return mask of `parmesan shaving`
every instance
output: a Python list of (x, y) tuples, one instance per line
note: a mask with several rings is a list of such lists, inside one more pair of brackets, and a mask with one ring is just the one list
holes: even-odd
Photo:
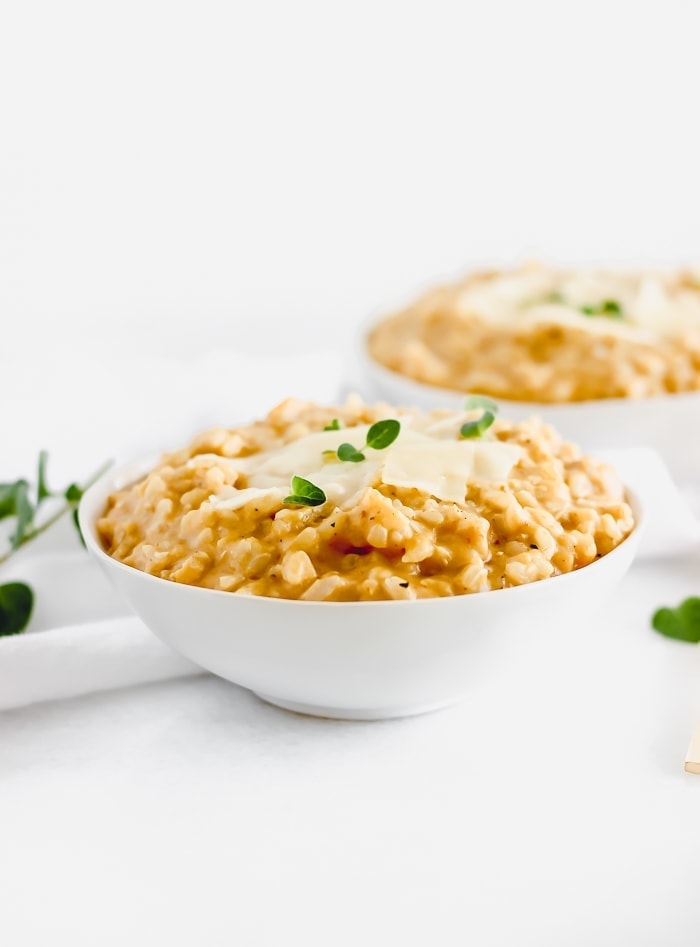
[(236, 509), (263, 497), (284, 498), (293, 475), (307, 479), (322, 489), (333, 503), (344, 509), (352, 508), (369, 488), (381, 481), (390, 486), (415, 488), (440, 500), (464, 502), (469, 480), (503, 482), (522, 455), (521, 447), (491, 439), (465, 440), (433, 436), (457, 428), (464, 419), (463, 415), (454, 415), (441, 424), (423, 431), (412, 429), (407, 419), (394, 443), (384, 450), (364, 449), (366, 460), (358, 463), (342, 462), (323, 453), (335, 452), (340, 444), (349, 439), (359, 450), (366, 440), (369, 424), (338, 431), (313, 432), (288, 444), (237, 460), (237, 466), (247, 483), (243, 490), (226, 485), (210, 497), (210, 502), (216, 509)]

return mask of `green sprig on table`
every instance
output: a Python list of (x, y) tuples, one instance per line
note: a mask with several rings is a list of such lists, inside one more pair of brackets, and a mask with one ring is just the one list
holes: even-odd
[[(48, 452), (41, 451), (38, 459), (35, 489), (25, 477), (9, 483), (0, 483), (0, 520), (14, 518), (14, 528), (9, 537), (9, 550), (0, 557), (0, 565), (10, 559), (20, 548), (46, 531), (67, 514), (71, 515), (81, 540), (84, 544), (77, 518), (78, 505), (84, 493), (108, 468), (107, 463), (83, 485), (72, 483), (62, 491), (53, 491), (48, 487), (47, 476)], [(28, 625), (34, 605), (34, 594), (31, 588), (23, 582), (15, 581), (0, 585), (0, 637), (21, 633)], [(58, 499), (64, 502), (47, 520), (39, 522), (39, 513), (44, 503), (50, 499)]]
[(675, 608), (667, 607), (659, 608), (652, 617), (652, 627), (661, 634), (672, 639), (693, 643), (700, 643), (700, 597), (688, 597)]

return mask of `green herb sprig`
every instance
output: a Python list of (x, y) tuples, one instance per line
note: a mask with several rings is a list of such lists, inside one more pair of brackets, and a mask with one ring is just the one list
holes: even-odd
[[(328, 450), (322, 452), (325, 459), (335, 459), (354, 463), (363, 461), (367, 458), (363, 452), (369, 448), (377, 450), (384, 449), (396, 440), (400, 431), (400, 421), (393, 419), (387, 419), (374, 423), (368, 430), (365, 445), (359, 449), (348, 443), (342, 443), (336, 451)], [(327, 497), (322, 489), (308, 480), (295, 475), (291, 482), (291, 494), (282, 501), (286, 504), (308, 506), (318, 506), (326, 502)], [(336, 417), (324, 430), (340, 430), (340, 423)]]
[(612, 318), (623, 318), (623, 313), (621, 304), (615, 300), (609, 299), (595, 305), (584, 305), (580, 307), (580, 311), (585, 315), (590, 316), (606, 316)]
[[(85, 544), (79, 528), (77, 513), (78, 505), (84, 493), (111, 465), (107, 463), (83, 485), (72, 483), (62, 491), (53, 491), (48, 487), (47, 474), (48, 455), (46, 451), (41, 451), (38, 458), (36, 487), (33, 491), (28, 480), (22, 478), (12, 483), (0, 483), (0, 521), (11, 517), (15, 518), (14, 529), (9, 538), (9, 551), (0, 556), (0, 565), (5, 562), (24, 545), (46, 531), (65, 515), (70, 513), (81, 540)], [(29, 586), (21, 582), (11, 582), (0, 586), (0, 636), (12, 635), (23, 632), (30, 620), (34, 602), (34, 594)], [(64, 501), (60, 508), (44, 521), (37, 522), (40, 509), (47, 499), (60, 499)]]
[(294, 475), (291, 481), (291, 494), (282, 501), (287, 504), (316, 507), (326, 502), (327, 497), (322, 489), (307, 479)]
[(0, 636), (7, 636), (20, 633), (26, 628), (32, 613), (34, 602), (34, 595), (32, 590), (27, 584), (20, 582), (12, 582), (0, 585)]
[(652, 627), (661, 634), (672, 639), (693, 643), (700, 643), (700, 597), (688, 597), (675, 608), (663, 607), (657, 610), (652, 617)]
[(492, 399), (485, 396), (477, 395), (472, 395), (466, 398), (464, 406), (466, 410), (472, 410), (481, 409), (482, 413), (480, 417), (472, 421), (468, 421), (463, 424), (460, 429), (460, 434), (462, 438), (474, 438), (481, 437), (486, 430), (491, 427), (499, 410), (499, 405)]
[(391, 445), (399, 435), (401, 426), (399, 421), (395, 419), (385, 419), (375, 423), (368, 429), (365, 445), (358, 449), (349, 443), (341, 443), (336, 452), (336, 456), (342, 461), (356, 463), (364, 461), (366, 457), (364, 451), (369, 448), (377, 450), (381, 450)]

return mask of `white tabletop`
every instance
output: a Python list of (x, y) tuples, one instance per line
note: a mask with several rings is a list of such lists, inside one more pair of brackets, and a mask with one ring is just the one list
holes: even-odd
[(683, 774), (684, 753), (700, 711), (700, 651), (662, 638), (649, 629), (649, 615), (658, 605), (697, 591), (699, 555), (681, 561), (645, 562), (634, 567), (606, 611), (583, 630), (573, 625), (559, 629), (553, 646), (521, 668), (491, 669), (458, 707), (429, 715), (381, 723), (343, 723), (297, 716), (263, 704), (248, 692), (208, 675), (10, 711), (0, 716), (1, 929), (11, 943), (137, 944), (391, 944), (587, 946), (686, 944), (698, 928), (699, 778)]

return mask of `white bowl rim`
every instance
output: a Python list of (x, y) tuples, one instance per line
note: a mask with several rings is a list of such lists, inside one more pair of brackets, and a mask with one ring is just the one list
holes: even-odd
[(587, 570), (607, 568), (613, 560), (621, 555), (625, 546), (640, 539), (645, 523), (644, 510), (638, 496), (625, 485), (625, 491), (633, 511), (635, 524), (628, 536), (612, 550), (589, 564), (573, 571), (522, 585), (454, 596), (440, 596), (415, 599), (329, 602), (253, 595), (239, 595), (228, 591), (178, 583), (145, 572), (114, 559), (104, 549), (98, 539), (96, 526), (98, 516), (103, 509), (109, 494), (137, 482), (151, 470), (162, 455), (158, 454), (140, 458), (109, 469), (85, 492), (79, 504), (78, 517), (81, 532), (88, 550), (98, 559), (113, 568), (127, 572), (131, 577), (135, 573), (147, 582), (190, 589), (194, 595), (204, 595), (210, 599), (212, 595), (259, 603), (261, 608), (289, 607), (301, 609), (337, 609), (341, 606), (360, 608), (397, 609), (403, 607), (436, 607), (436, 603), (467, 602), (477, 597), (483, 602), (483, 596), (498, 593), (501, 602), (504, 595), (538, 595), (553, 582), (578, 582), (582, 573), (591, 575)]

